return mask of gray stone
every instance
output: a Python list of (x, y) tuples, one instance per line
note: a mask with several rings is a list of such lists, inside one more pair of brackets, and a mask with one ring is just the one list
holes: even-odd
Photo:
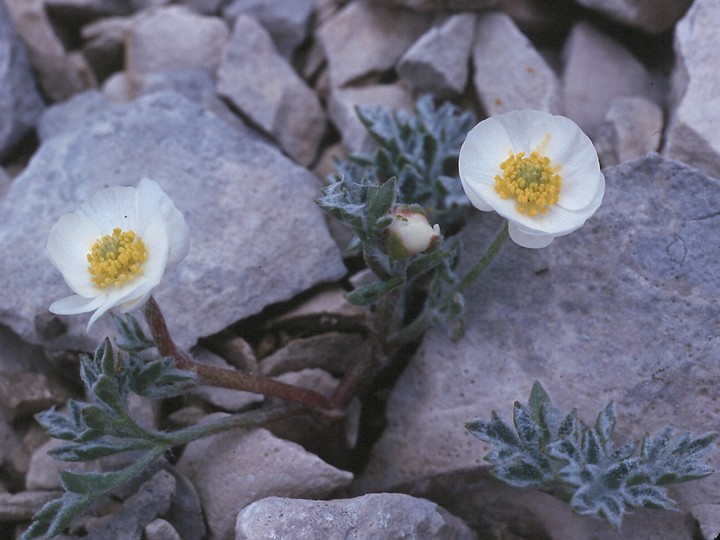
[(0, 196), (1, 198), (9, 188), (12, 181), (12, 178), (4, 168), (0, 167)]
[(472, 56), (475, 71), (474, 83), (478, 98), (488, 114), (493, 115), (519, 109), (533, 109), (556, 113), (560, 112), (560, 85), (555, 74), (529, 40), (517, 27), (510, 17), (502, 13), (490, 13), (480, 17), (478, 22)]
[(11, 420), (28, 417), (53, 406), (61, 405), (71, 396), (53, 380), (48, 378), (45, 374), (34, 372), (17, 372), (0, 377), (0, 412), (7, 420)]
[(716, 539), (720, 533), (720, 504), (716, 503), (704, 503), (693, 508), (693, 517), (698, 521), (702, 534), (705, 539)]
[(663, 125), (663, 114), (661, 108), (653, 102), (643, 97), (619, 97), (611, 100), (604, 122), (598, 129), (595, 144), (601, 163), (603, 167), (627, 162), (644, 156), (648, 153), (657, 151), (660, 143)]
[[(205, 401), (227, 412), (236, 412), (246, 408), (254, 403), (262, 402), (264, 398), (262, 395), (230, 389), (202, 385), (194, 388), (188, 391), (188, 395), (199, 397)], [(193, 358), (200, 363), (226, 369), (233, 369), (225, 360), (209, 351), (199, 348), (193, 349)]]
[(405, 7), (413, 10), (424, 11), (469, 10), (484, 10), (495, 6), (501, 2), (501, 0), (375, 0), (380, 3), (388, 5)]
[[(4, 3), (0, 2), (0, 82), (0, 119), (0, 159), (4, 158), (15, 146), (35, 125), (44, 107), (43, 102), (37, 90), (32, 73), (27, 49), (14, 30), (13, 24)], [(0, 196), (4, 190), (5, 183), (0, 177)]]
[(581, 21), (574, 26), (564, 46), (563, 53), (565, 66), (563, 76), (563, 100), (564, 114), (576, 122), (582, 130), (592, 138), (603, 121), (611, 100), (616, 97), (625, 96), (635, 96), (652, 97), (651, 88), (653, 82), (645, 67), (624, 47), (589, 24)]
[[(534, 379), (541, 382), (562, 410), (578, 409), (579, 416), (592, 425), (595, 416), (611, 399), (617, 405), (617, 441), (634, 441), (667, 425), (699, 434), (713, 429), (718, 411), (713, 390), (720, 382), (715, 360), (719, 339), (717, 331), (720, 255), (720, 182), (682, 164), (653, 156), (605, 170), (607, 185), (603, 206), (583, 228), (541, 250), (526, 250), (512, 243), (504, 245), (484, 275), (466, 292), (466, 336), (452, 344), (444, 327), (431, 329), (392, 392), (387, 408), (388, 424), (356, 489), (377, 491), (415, 479), (482, 465), (489, 447), (469, 434), (463, 424), (476, 417), (489, 418), (493, 409), (508, 419), (514, 400), (526, 401)], [(500, 220), (476, 216), (464, 232), (464, 267), (479, 258), (500, 226)], [(684, 511), (710, 500), (720, 489), (720, 476), (713, 476), (673, 487), (672, 494)], [(645, 535), (662, 538), (662, 524), (658, 521)], [(720, 456), (715, 451), (706, 458), (711, 468), (718, 470)], [(589, 533), (573, 538), (591, 538)]]
[(716, 48), (716, 22), (720, 16), (720, 4), (707, 0), (697, 0), (676, 28), (674, 40), (676, 63), (672, 77), (673, 104), (663, 152), (667, 157), (680, 160), (703, 170), (712, 176), (720, 177), (720, 124), (716, 121), (720, 111), (717, 89), (720, 82), (720, 63)]
[(429, 498), (462, 520), (483, 538), (494, 539), (499, 538), (517, 540), (690, 540), (696, 538), (693, 534), (694, 525), (692, 515), (674, 511), (660, 511), (653, 509), (636, 509), (623, 520), (621, 531), (612, 530), (603, 520), (575, 514), (567, 503), (545, 493), (506, 485), (491, 476), (487, 467), (460, 470), (455, 473), (433, 476), (400, 487), (401, 491), (417, 497)]
[(37, 511), (46, 503), (61, 496), (61, 492), (57, 491), (24, 491), (13, 494), (9, 493), (0, 493), (0, 522), (15, 521), (25, 521), (30, 520)]
[(694, 0), (576, 0), (579, 5), (598, 11), (611, 18), (622, 23), (654, 34), (663, 32), (672, 28), (676, 21), (680, 19)]
[(46, 365), (44, 353), (42, 348), (28, 343), (21, 339), (7, 327), (0, 325), (0, 373), (3, 377), (8, 374), (24, 372), (41, 372)]
[(146, 540), (182, 540), (182, 538), (174, 527), (168, 522), (163, 519), (159, 518), (147, 524), (144, 529), (143, 534), (143, 538)]
[(143, 530), (142, 536), (143, 540), (182, 540), (182, 538), (174, 527), (168, 522), (161, 518), (157, 518), (146, 525)]
[(388, 85), (374, 85), (357, 88), (334, 89), (329, 97), (327, 109), (328, 115), (341, 135), (343, 144), (352, 152), (370, 149), (375, 145), (366, 129), (357, 117), (355, 106), (374, 106), (397, 110), (404, 109), (410, 111), (414, 105), (413, 97), (407, 89), (397, 83)]
[[(166, 313), (171, 333), (180, 347), (189, 348), (199, 337), (214, 334), (238, 320), (261, 311), (266, 305), (285, 300), (319, 283), (338, 279), (346, 272), (339, 251), (327, 231), (322, 214), (313, 202), (318, 193), (317, 181), (310, 172), (291, 163), (275, 149), (227, 126), (220, 119), (176, 94), (158, 93), (116, 107), (77, 122), (73, 130), (44, 142), (25, 172), (16, 178), (0, 205), (0, 241), (7, 253), (18, 253), (0, 260), (0, 274), (7, 277), (0, 282), (0, 320), (28, 342), (45, 342), (58, 349), (93, 350), (102, 337), (115, 334), (110, 318), (101, 318), (86, 335), (87, 315), (44, 318), (49, 303), (71, 293), (45, 256), (44, 247), (49, 229), (60, 214), (71, 211), (97, 191), (109, 185), (134, 185), (145, 175), (158, 181), (185, 215), (191, 229), (192, 245), (189, 257), (167, 275), (154, 294)], [(54, 321), (61, 321), (60, 333), (46, 333)], [(295, 231), (313, 231), (298, 238)]]
[(321, 139), (325, 131), (326, 119), (318, 98), (293, 69), (284, 58), (278, 54), (267, 31), (249, 16), (241, 15), (236, 20), (232, 35), (223, 56), (218, 75), (217, 92), (225, 97), (256, 125), (275, 138), (283, 150), (298, 163), (306, 166), (315, 159)]
[[(177, 465), (193, 482), (201, 498), (211, 536), (220, 540), (232, 538), (237, 515), (242, 508), (255, 501), (269, 496), (300, 497), (324, 497), (334, 490), (350, 482), (352, 474), (332, 467), (296, 444), (276, 438), (263, 428), (249, 431), (234, 430), (189, 443)], [(215, 414), (207, 418), (217, 420), (225, 415)]]
[(207, 529), (205, 525), (200, 498), (193, 483), (175, 467), (166, 464), (165, 468), (175, 477), (175, 492), (168, 510), (163, 516), (181, 536), (182, 540), (205, 540), (207, 533)]
[(470, 51), (475, 34), (476, 18), (471, 14), (459, 14), (450, 17), (441, 24), (429, 30), (405, 53), (398, 63), (396, 69), (398, 75), (410, 85), (415, 92), (428, 93), (442, 97), (448, 97), (462, 93), (467, 83)]
[(214, 73), (220, 63), (223, 49), (230, 33), (222, 18), (199, 15), (182, 6), (168, 6), (147, 11), (135, 17), (126, 42), (126, 68), (131, 79), (140, 74), (162, 71), (171, 71), (191, 69), (200, 69)]
[(361, 334), (349, 334), (332, 332), (303, 339), (298, 339), (291, 341), (285, 346), (262, 360), (260, 367), (263, 374), (269, 376), (273, 376), (283, 373), (308, 368), (320, 368), (336, 376), (340, 376), (360, 359), (361, 355), (369, 353), (365, 348), (366, 340)]
[(576, 14), (573, 9), (568, 9), (568, 4), (564, 2), (539, 3), (535, 0), (503, 0), (497, 8), (509, 16), (523, 33), (529, 36), (540, 38), (539, 41), (544, 41), (545, 37), (555, 40), (560, 35), (564, 35), (568, 32)]
[[(80, 91), (97, 86), (91, 67), (79, 51), (68, 53), (54, 31), (45, 9), (43, 0), (5, 0), (10, 19), (14, 22), (16, 30), (28, 47), (33, 67), (38, 77), (38, 82), (44, 93), (51, 101), (61, 101)], [(7, 14), (3, 14), (2, 19), (6, 19)]]
[(312, 0), (288, 0), (278, 1), (256, 0), (235, 0), (224, 8), (223, 15), (232, 25), (239, 15), (244, 14), (253, 18), (261, 24), (269, 33), (276, 47), (278, 53), (285, 58), (291, 58), (295, 50), (308, 36), (310, 22), (313, 11)]
[(425, 15), (386, 7), (366, 1), (349, 3), (316, 30), (316, 37), (323, 46), (327, 59), (331, 87), (339, 87), (368, 74), (386, 71), (394, 66), (396, 62), (402, 55), (430, 26), (430, 18)]
[(141, 486), (138, 492), (125, 500), (121, 508), (106, 519), (99, 520), (88, 524), (88, 536), (94, 540), (110, 540), (140, 538), (144, 528), (156, 518), (165, 514), (168, 510), (175, 492), (176, 481), (173, 475), (166, 471), (161, 470)]
[(110, 104), (107, 98), (100, 92), (96, 90), (90, 90), (76, 94), (67, 101), (52, 106), (47, 109), (40, 118), (38, 125), (38, 135), (42, 143), (51, 137), (72, 129), (73, 122), (79, 121), (92, 114), (106, 109)]
[(366, 540), (383, 540), (393, 538), (459, 540), (472, 540), (476, 536), (463, 522), (432, 502), (396, 493), (380, 493), (350, 499), (327, 501), (301, 500), (276, 497), (269, 497), (255, 502), (243, 509), (238, 516), (235, 531), (235, 540), (258, 540), (270, 538), (292, 538), (296, 540), (329, 540), (335, 538), (354, 538)]

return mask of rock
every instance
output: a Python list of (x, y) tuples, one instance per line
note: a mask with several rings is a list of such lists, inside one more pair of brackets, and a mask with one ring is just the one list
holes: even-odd
[(25, 521), (30, 520), (35, 513), (46, 503), (61, 496), (61, 492), (55, 491), (24, 491), (13, 494), (9, 493), (0, 493), (0, 522), (15, 521)]
[(69, 470), (75, 472), (91, 472), (93, 465), (86, 462), (71, 463), (63, 462), (56, 460), (48, 454), (49, 451), (67, 442), (56, 439), (50, 439), (33, 451), (30, 460), (25, 482), (26, 489), (32, 491), (40, 490), (51, 491), (58, 491), (62, 489), (58, 473), (62, 470)]
[(404, 87), (398, 84), (374, 85), (357, 88), (336, 89), (332, 91), (327, 105), (328, 115), (341, 134), (343, 144), (352, 152), (369, 150), (374, 144), (369, 134), (357, 116), (355, 106), (375, 106), (398, 110), (403, 109), (412, 110), (414, 103), (412, 96)]
[(263, 359), (260, 365), (261, 371), (264, 375), (273, 376), (283, 373), (308, 368), (320, 368), (336, 376), (342, 375), (347, 369), (358, 361), (361, 355), (369, 353), (365, 347), (367, 340), (362, 335), (355, 333), (341, 333), (331, 332), (329, 333), (290, 341), (286, 346)]
[(116, 540), (122, 538), (141, 538), (143, 529), (157, 517), (165, 514), (168, 510), (175, 492), (175, 478), (169, 472), (161, 470), (141, 486), (138, 492), (127, 499), (119, 510), (107, 518), (88, 524), (88, 536), (94, 540)]
[(79, 121), (92, 114), (103, 110), (109, 107), (110, 103), (106, 97), (100, 92), (96, 90), (88, 90), (77, 94), (66, 101), (52, 106), (47, 109), (40, 118), (38, 126), (38, 135), (42, 143), (51, 137), (72, 129), (73, 122)]
[(194, 484), (184, 475), (176, 467), (165, 465), (166, 470), (174, 476), (176, 486), (175, 493), (172, 499), (170, 507), (163, 517), (179, 532), (182, 540), (205, 540), (207, 533), (207, 529), (205, 525), (200, 498)]
[(559, 113), (561, 107), (559, 82), (555, 74), (531, 43), (519, 30), (511, 19), (503, 13), (490, 13), (480, 17), (478, 22), (472, 56), (475, 73), (474, 84), (479, 99), (488, 115), (494, 115), (518, 109), (535, 109), (555, 113)]
[(143, 532), (143, 538), (146, 540), (182, 540), (182, 538), (174, 527), (168, 522), (163, 519), (158, 518), (146, 525)]
[(697, 520), (699, 524), (700, 530), (704, 538), (709, 539), (716, 539), (720, 533), (720, 504), (714, 503), (703, 503), (693, 508), (693, 515)]
[(1, 198), (9, 188), (12, 181), (12, 179), (8, 173), (0, 166), (0, 196)]
[(224, 8), (223, 13), (224, 18), (229, 21), (231, 26), (239, 15), (244, 14), (250, 16), (262, 25), (269, 33), (279, 54), (288, 59), (292, 58), (294, 52), (297, 48), (308, 36), (309, 26), (313, 11), (312, 0), (286, 0), (281, 3), (277, 2), (268, 2), (264, 0), (234, 0)]
[(678, 21), (693, 2), (693, 0), (577, 0), (578, 5), (598, 11), (611, 18), (622, 23), (654, 34), (661, 33), (672, 28), (676, 21)]
[[(4, 2), (0, 4), (0, 82), (0, 116), (3, 120), (0, 124), (0, 159), (6, 157), (14, 148), (34, 127), (44, 107), (43, 102), (36, 88), (32, 73), (27, 49), (16, 33)], [(0, 196), (5, 190), (6, 182), (0, 177)]]
[(663, 114), (661, 108), (653, 102), (643, 97), (618, 97), (611, 101), (604, 122), (598, 129), (595, 145), (603, 167), (627, 162), (645, 156), (647, 153), (657, 151), (660, 143), (663, 124)]
[[(263, 402), (264, 396), (254, 393), (203, 385), (192, 389), (187, 392), (187, 396), (197, 396), (216, 407), (229, 412), (236, 412), (246, 408), (254, 403)], [(198, 362), (216, 367), (228, 369), (233, 369), (230, 365), (220, 357), (204, 349), (196, 348), (193, 352), (193, 358)]]
[(351, 304), (347, 301), (343, 290), (339, 288), (333, 288), (319, 292), (308, 299), (295, 309), (291, 310), (268, 323), (269, 329), (274, 330), (280, 329), (298, 336), (307, 335), (309, 329), (313, 329), (315, 333), (335, 331), (359, 331), (364, 329), (367, 316), (366, 308)]
[(475, 34), (476, 18), (471, 14), (459, 14), (450, 17), (440, 25), (434, 27), (424, 34), (403, 56), (398, 63), (396, 69), (398, 75), (410, 85), (415, 92), (432, 94), (439, 97), (448, 97), (462, 93), (467, 83), (470, 51)]
[[(189, 443), (177, 465), (194, 483), (202, 501), (211, 537), (223, 540), (232, 537), (237, 515), (242, 508), (255, 501), (273, 495), (297, 498), (308, 497), (324, 497), (334, 490), (350, 482), (352, 474), (332, 467), (304, 450), (299, 445), (276, 438), (263, 428), (249, 431), (234, 430)], [(222, 418), (221, 413), (208, 417), (213, 419)]]
[[(669, 425), (698, 434), (712, 430), (718, 409), (712, 389), (720, 383), (714, 353), (720, 340), (715, 329), (719, 288), (720, 182), (682, 164), (651, 155), (640, 160), (604, 170), (607, 186), (604, 203), (585, 227), (541, 250), (525, 250), (512, 243), (505, 245), (482, 277), (465, 294), (467, 333), (458, 343), (450, 342), (446, 328), (432, 328), (394, 388), (387, 406), (388, 426), (376, 446), (364, 475), (358, 481), (357, 490), (384, 490), (406, 481), (482, 465), (489, 448), (465, 430), (464, 423), (476, 417), (489, 418), (493, 409), (508, 419), (514, 400), (526, 401), (534, 379), (541, 382), (562, 410), (577, 408), (581, 418), (591, 425), (596, 414), (611, 400), (617, 405), (617, 442), (632, 441)], [(501, 222), (477, 215), (464, 231), (464, 268), (481, 256)], [(716, 475), (673, 487), (672, 494), (683, 511), (709, 500), (720, 490), (720, 477)], [(661, 523), (648, 525), (647, 537), (663, 538)], [(717, 471), (720, 456), (714, 451), (708, 457), (709, 466)], [(682, 520), (682, 513), (672, 513), (673, 519)], [(589, 533), (573, 538), (591, 538)]]
[(400, 6), (408, 8), (412, 10), (425, 11), (465, 10), (484, 10), (495, 6), (501, 2), (501, 0), (375, 0), (379, 3), (394, 6)]
[[(50, 227), (62, 213), (73, 211), (97, 191), (109, 185), (134, 185), (145, 175), (158, 181), (185, 215), (191, 229), (192, 245), (189, 257), (167, 275), (154, 294), (166, 314), (171, 333), (180, 347), (189, 348), (199, 337), (214, 334), (238, 320), (261, 311), (266, 305), (286, 300), (319, 283), (340, 279), (346, 272), (339, 251), (327, 231), (321, 211), (312, 203), (318, 194), (316, 178), (310, 172), (291, 163), (275, 149), (232, 128), (174, 92), (146, 96), (126, 105), (118, 105), (75, 124), (72, 130), (45, 142), (22, 174), (16, 178), (0, 205), (0, 242), (7, 254), (20, 253), (0, 259), (0, 274), (7, 277), (0, 282), (0, 320), (28, 342), (44, 342), (57, 349), (93, 350), (102, 337), (115, 334), (109, 317), (102, 317), (86, 335), (87, 315), (43, 318), (51, 301), (71, 294), (59, 273), (48, 263), (43, 250)], [(57, 320), (65, 331), (56, 335), (45, 331)], [(313, 231), (298, 238), (294, 231)], [(268, 212), (273, 212), (275, 219), (267, 219)]]
[(17, 372), (0, 377), (0, 412), (7, 420), (11, 420), (28, 417), (51, 407), (63, 404), (70, 396), (63, 388), (42, 373), (32, 372)]
[(579, 515), (573, 512), (568, 504), (548, 494), (528, 489), (512, 487), (497, 480), (490, 475), (487, 468), (464, 469), (455, 473), (434, 476), (401, 486), (400, 490), (416, 497), (428, 498), (461, 519), (477, 533), (479, 538), (523, 540), (622, 540), (690, 540), (693, 536), (693, 521), (690, 515), (678, 512), (649, 509), (636, 509), (623, 520), (621, 532), (611, 529), (603, 520)]
[(46, 366), (45, 356), (42, 348), (28, 343), (21, 339), (7, 327), (0, 325), (0, 379), (8, 374), (25, 372), (42, 371)]
[(168, 6), (147, 11), (135, 17), (126, 39), (126, 68), (131, 80), (140, 75), (154, 72), (199, 69), (214, 73), (220, 63), (223, 49), (228, 38), (229, 30), (221, 18), (199, 15), (182, 6)]
[[(63, 101), (75, 93), (97, 86), (90, 66), (80, 53), (67, 53), (54, 31), (45, 11), (43, 0), (5, 0), (10, 19), (14, 22), (17, 32), (28, 46), (33, 67), (37, 74), (39, 83), (46, 97), (53, 101)], [(35, 98), (30, 97), (31, 102), (37, 102)], [(28, 85), (28, 91), (32, 96), (32, 91)]]
[(275, 537), (299, 540), (314, 540), (322, 538), (361, 538), (365, 540), (379, 540), (391, 538), (402, 538), (458, 540), (463, 539), (472, 540), (476, 536), (463, 522), (432, 502), (396, 493), (379, 493), (350, 499), (327, 501), (301, 500), (276, 497), (269, 497), (250, 504), (238, 515), (235, 530), (235, 540), (258, 540)]
[(650, 97), (653, 82), (645, 67), (625, 48), (587, 23), (582, 21), (575, 24), (564, 46), (563, 53), (565, 67), (563, 77), (563, 98), (564, 114), (574, 120), (592, 139), (604, 118), (611, 100), (616, 97), (625, 96), (635, 96)]
[(720, 5), (708, 0), (697, 0), (676, 27), (674, 42), (676, 62), (672, 77), (672, 87), (673, 101), (663, 154), (670, 158), (680, 160), (703, 170), (712, 176), (720, 177), (720, 130), (715, 120), (719, 110), (716, 89), (720, 81), (720, 65), (713, 45), (714, 23), (720, 15)]
[(537, 37), (541, 42), (556, 39), (558, 35), (563, 35), (567, 34), (576, 14), (572, 8), (573, 4), (569, 2), (538, 3), (534, 0), (502, 0), (497, 8), (509, 16), (524, 34), (533, 38)]
[(326, 125), (326, 119), (318, 98), (286, 61), (277, 53), (268, 32), (249, 16), (241, 15), (236, 20), (232, 35), (223, 56), (218, 75), (217, 92), (225, 97), (256, 125), (275, 138), (286, 153), (301, 165), (308, 165), (315, 159)]
[(316, 38), (323, 46), (327, 58), (331, 87), (337, 88), (366, 75), (389, 70), (409, 47), (430, 27), (430, 20), (428, 16), (390, 8), (368, 2), (351, 2), (316, 30)]

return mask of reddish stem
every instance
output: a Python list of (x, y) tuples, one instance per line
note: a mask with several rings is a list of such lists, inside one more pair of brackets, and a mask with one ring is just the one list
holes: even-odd
[(318, 393), (308, 389), (284, 383), (264, 376), (245, 374), (232, 370), (210, 366), (196, 362), (185, 352), (177, 348), (169, 333), (164, 317), (156, 301), (151, 295), (144, 308), (144, 313), (159, 352), (162, 356), (175, 358), (177, 368), (194, 371), (203, 382), (214, 386), (256, 393), (310, 406), (333, 418), (342, 415), (330, 400)]

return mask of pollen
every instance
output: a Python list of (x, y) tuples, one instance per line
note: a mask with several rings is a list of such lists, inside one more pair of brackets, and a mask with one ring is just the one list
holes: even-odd
[(523, 151), (512, 155), (499, 165), (504, 174), (495, 176), (495, 190), (503, 199), (514, 198), (517, 202), (517, 208), (520, 213), (530, 216), (546, 213), (550, 207), (558, 202), (562, 181), (557, 169), (552, 166), (549, 158), (541, 155), (534, 150), (528, 157)]
[(88, 267), (92, 282), (101, 289), (111, 286), (121, 285), (134, 279), (143, 272), (143, 264), (149, 255), (143, 240), (133, 231), (123, 231), (119, 228), (114, 228), (111, 235), (105, 235), (94, 243), (87, 255)]

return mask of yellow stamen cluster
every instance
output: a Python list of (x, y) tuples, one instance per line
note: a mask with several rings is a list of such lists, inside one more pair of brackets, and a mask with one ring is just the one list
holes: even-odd
[(119, 228), (115, 228), (111, 235), (105, 235), (94, 243), (87, 256), (92, 282), (101, 289), (113, 285), (120, 285), (132, 280), (142, 273), (142, 265), (149, 255), (142, 239), (132, 231), (123, 231)]
[(503, 199), (515, 198), (517, 202), (517, 208), (519, 212), (531, 216), (547, 212), (548, 208), (558, 202), (561, 188), (561, 178), (551, 165), (550, 159), (533, 151), (527, 158), (524, 151), (511, 156), (499, 165), (504, 176), (495, 176), (495, 189)]

